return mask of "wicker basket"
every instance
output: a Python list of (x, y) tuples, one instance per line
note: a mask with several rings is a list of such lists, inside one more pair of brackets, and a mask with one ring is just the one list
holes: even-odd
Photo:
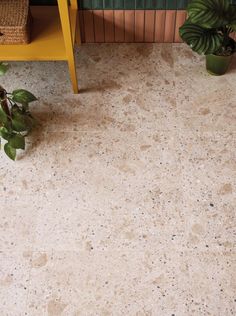
[(30, 42), (30, 26), (32, 18), (31, 18), (29, 6), (29, 0), (0, 0), (0, 44), (26, 44)]

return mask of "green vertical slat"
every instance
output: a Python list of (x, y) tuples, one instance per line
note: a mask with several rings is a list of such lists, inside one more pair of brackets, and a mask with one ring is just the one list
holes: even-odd
[(82, 3), (82, 9), (92, 9), (92, 0), (83, 0)]
[(166, 9), (169, 10), (176, 10), (176, 0), (166, 0)]
[(114, 0), (114, 9), (124, 9), (124, 0)]
[(145, 9), (146, 7), (146, 9), (157, 10), (165, 9), (166, 5), (165, 2), (166, 4), (166, 0), (147, 0), (145, 1), (146, 3)]
[(92, 0), (92, 8), (95, 9), (99, 9), (99, 10), (103, 9), (103, 0)]
[(156, 9), (162, 10), (166, 8), (166, 0), (157, 0), (157, 5)]
[(134, 10), (135, 8), (135, 0), (125, 0), (124, 3), (124, 9), (128, 10), (131, 9), (129, 10)]
[(155, 10), (157, 5), (157, 0), (146, 0), (145, 3), (145, 9), (151, 10)]
[(79, 3), (80, 6), (79, 7), (80, 9), (84, 9), (84, 0), (80, 0)]
[(186, 9), (189, 1), (187, 0), (178, 0), (177, 3), (177, 9), (181, 9), (180, 10)]
[(135, 3), (135, 9), (145, 9), (145, 0), (136, 0)]
[(113, 9), (113, 0), (104, 0), (103, 3), (104, 10), (105, 9)]

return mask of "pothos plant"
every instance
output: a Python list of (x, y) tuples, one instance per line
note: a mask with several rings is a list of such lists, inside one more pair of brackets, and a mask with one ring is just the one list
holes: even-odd
[(230, 36), (231, 32), (236, 31), (236, 7), (228, 0), (192, 0), (187, 8), (188, 18), (180, 29), (180, 35), (184, 42), (186, 42), (192, 49), (194, 51), (198, 53), (207, 55), (212, 54), (219, 56), (231, 56), (236, 50), (236, 43)]
[[(10, 159), (15, 160), (16, 156), (17, 149), (25, 149), (25, 138), (29, 133), (35, 125), (36, 122), (29, 110), (29, 104), (37, 99), (32, 93), (28, 91), (23, 89), (19, 89), (15, 90), (10, 93), (8, 92), (0, 85), (0, 142), (1, 138), (5, 140), (4, 149), (5, 152)], [(0, 75), (4, 75), (8, 69), (8, 65), (4, 63), (0, 62)]]

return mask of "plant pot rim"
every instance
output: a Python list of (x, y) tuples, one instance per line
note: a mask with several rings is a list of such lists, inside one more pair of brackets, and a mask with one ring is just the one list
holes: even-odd
[(232, 57), (235, 53), (236, 52), (232, 53), (231, 55), (222, 55), (210, 54), (205, 55), (207, 56), (214, 56), (220, 58), (228, 58)]

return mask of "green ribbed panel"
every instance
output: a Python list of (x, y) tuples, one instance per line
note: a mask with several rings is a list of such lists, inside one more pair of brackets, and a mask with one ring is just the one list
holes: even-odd
[(85, 9), (92, 9), (92, 0), (84, 0), (79, 2), (81, 3), (80, 8), (87, 10)]
[(186, 8), (189, 2), (189, 0), (178, 0), (177, 3), (177, 9), (180, 9), (181, 10)]
[(158, 1), (154, 0), (146, 0), (145, 3), (145, 9), (152, 10), (157, 6)]
[(166, 0), (166, 10), (173, 10), (177, 9), (177, 1), (175, 0)]
[(113, 4), (113, 0), (103, 0), (103, 10), (104, 8), (107, 9), (113, 9), (114, 8)]
[(134, 10), (135, 8), (136, 3), (135, 5), (136, 0), (125, 0), (124, 3), (124, 9), (128, 10), (131, 9), (129, 10)]
[[(160, 9), (175, 10), (182, 10), (186, 8), (188, 4), (192, 0), (78, 0), (79, 6), (82, 9), (96, 9), (100, 10), (105, 9), (125, 9), (129, 10), (130, 9), (135, 10), (133, 9), (142, 10), (156, 10)], [(35, 5), (53, 5), (57, 4), (57, 0), (30, 0), (30, 4)], [(231, 0), (232, 3), (236, 5), (236, 0)]]
[(113, 3), (114, 9), (118, 9), (119, 10), (120, 9), (124, 9), (124, 0), (114, 0)]
[(135, 9), (144, 9), (145, 5), (145, 0), (136, 0), (135, 5)]
[(103, 8), (103, 0), (92, 0), (92, 9), (99, 9)]

